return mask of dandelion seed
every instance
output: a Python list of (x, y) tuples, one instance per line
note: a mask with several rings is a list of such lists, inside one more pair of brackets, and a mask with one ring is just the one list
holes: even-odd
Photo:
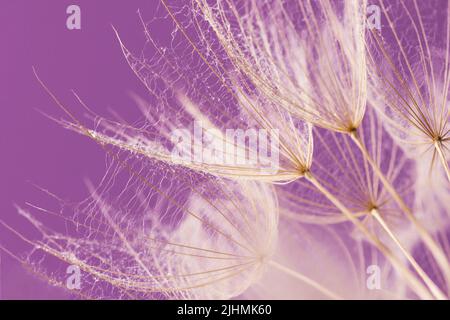
[[(364, 15), (365, 3), (349, 2), (334, 6), (326, 1), (298, 5), (298, 10), (303, 17), (306, 28), (306, 35), (298, 31), (299, 24), (292, 21), (292, 8), (282, 3), (275, 5), (276, 9), (265, 13), (254, 3), (243, 8), (247, 14), (246, 18), (240, 20), (241, 16), (232, 3), (219, 1), (213, 9), (205, 1), (197, 1), (200, 11), (209, 23), (237, 69), (255, 85), (256, 89), (301, 119), (330, 130), (349, 134), (371, 166), (387, 190), (414, 224), (425, 241), (440, 262), (441, 267), (448, 271), (447, 259), (436, 243), (414, 216), (404, 201), (383, 174), (359, 137), (358, 131), (365, 112), (367, 96), (367, 73), (364, 35), (366, 27)], [(307, 66), (300, 75), (307, 79), (302, 82), (296, 81), (295, 69), (286, 68), (286, 60), (291, 61), (295, 58), (306, 61)], [(292, 37), (304, 43), (303, 47), (309, 49), (306, 54), (299, 50), (296, 55), (289, 55), (290, 41)], [(225, 29), (234, 23), (241, 32), (245, 30), (248, 35), (241, 42)], [(273, 61), (274, 68), (268, 72), (255, 63), (255, 57), (265, 57), (264, 61)], [(297, 90), (288, 90), (285, 83), (291, 83)], [(272, 73), (277, 73), (284, 76), (275, 77)]]
[[(46, 274), (33, 262), (49, 256), (79, 267), (86, 273), (89, 288), (79, 294), (92, 297), (112, 297), (182, 299), (188, 298), (223, 299), (251, 293), (253, 288), (270, 284), (267, 278), (279, 272), (312, 294), (334, 299), (347, 295), (329, 278), (316, 281), (317, 273), (308, 271), (304, 264), (285, 264), (279, 253), (310, 245), (320, 251), (329, 247), (309, 239), (300, 239), (292, 246), (280, 240), (278, 214), (291, 219), (284, 228), (294, 235), (311, 235), (291, 220), (323, 225), (309, 227), (327, 234), (337, 223), (351, 221), (357, 228), (351, 235), (362, 234), (373, 246), (354, 239), (359, 263), (354, 262), (340, 235), (332, 235), (342, 255), (334, 261), (348, 261), (349, 270), (366, 270), (364, 263), (368, 253), (373, 261), (384, 260), (389, 272), (383, 275), (394, 281), (392, 296), (402, 295), (396, 290), (403, 282), (420, 298), (445, 299), (450, 272), (444, 242), (433, 238), (409, 208), (412, 203), (419, 209), (430, 195), (420, 192), (421, 180), (417, 184), (410, 175), (409, 162), (383, 130), (372, 109), (367, 109), (367, 70), (364, 14), (367, 2), (255, 2), (235, 3), (227, 0), (212, 2), (198, 0), (175, 10), (162, 0), (162, 7), (175, 25), (167, 44), (156, 43), (138, 11), (151, 55), (134, 55), (124, 44), (114, 28), (122, 51), (131, 69), (146, 88), (150, 96), (149, 101), (133, 96), (146, 119), (131, 125), (116, 115), (117, 121), (97, 116), (75, 92), (75, 97), (89, 113), (94, 123), (89, 130), (64, 107), (38, 77), (40, 83), (70, 119), (57, 122), (98, 142), (115, 164), (109, 168), (100, 188), (89, 186), (90, 198), (72, 209), (71, 218), (31, 204), (28, 209), (19, 208), (19, 213), (40, 232), (42, 239), (32, 241), (1, 221), (4, 227), (32, 246), (29, 262), (38, 274)], [(445, 93), (439, 114), (419, 120), (421, 109), (405, 114), (422, 134), (434, 131), (432, 164), (439, 155), (448, 176), (445, 148), (448, 112)], [(260, 163), (239, 162), (246, 156), (260, 155), (265, 146), (238, 143), (224, 133), (230, 126), (239, 130), (279, 130), (279, 134), (269, 138), (279, 146), (280, 160), (265, 156)], [(178, 138), (186, 138), (198, 122), (207, 130), (198, 141), (221, 145), (214, 152), (202, 150), (201, 158), (173, 159), (174, 131), (181, 133)], [(432, 271), (444, 277), (444, 282), (436, 280), (412, 251), (401, 234), (407, 225), (398, 212), (404, 212), (437, 262)], [(70, 231), (64, 232), (50, 229), (28, 211), (53, 215), (64, 220)], [(444, 91), (448, 73), (445, 67), (443, 84), (435, 85), (432, 62), (422, 83), (433, 84), (428, 103), (436, 107), (436, 91)], [(218, 149), (226, 156), (232, 147), (237, 155), (237, 163), (215, 162)], [(391, 105), (384, 109), (374, 98), (373, 103), (383, 116), (391, 115)], [(431, 54), (426, 44), (421, 50), (420, 60), (424, 64)], [(313, 124), (319, 141), (313, 164)], [(263, 182), (287, 184), (276, 188), (283, 207), (279, 210), (274, 186)], [(400, 136), (391, 122), (385, 126), (398, 142)], [(389, 60), (376, 33), (372, 34), (385, 59)], [(418, 100), (422, 92), (410, 94), (403, 101)], [(419, 39), (420, 31), (423, 27), (419, 16), (419, 26), (413, 27)], [(398, 79), (401, 71), (380, 79)], [(435, 197), (445, 199), (444, 190), (438, 190)], [(382, 87), (375, 78), (371, 79), (377, 91)], [(189, 145), (180, 150), (190, 152), (197, 147)], [(414, 20), (405, 4), (401, 2), (410, 20)], [(409, 67), (416, 89), (421, 88)], [(406, 57), (394, 29), (402, 57)], [(406, 258), (406, 263), (396, 255), (396, 249)], [(347, 265), (336, 265), (336, 271), (347, 269)], [(49, 277), (56, 284), (61, 284), (63, 279)], [(376, 60), (368, 46), (369, 61)], [(179, 21), (178, 14), (192, 18)], [(353, 151), (349, 139), (360, 152)]]
[[(442, 8), (442, 19), (437, 19), (432, 23), (425, 24), (423, 14), (429, 9), (416, 1), (400, 1), (398, 5), (387, 7), (384, 1), (380, 1), (380, 5), (390, 28), (385, 27), (380, 35), (376, 32), (369, 33), (368, 45), (369, 65), (372, 75), (370, 88), (373, 93), (371, 101), (380, 113), (393, 135), (411, 156), (415, 156), (432, 152), (431, 166), (438, 157), (450, 182), (450, 175), (447, 158), (449, 134), (448, 122), (449, 112), (448, 96), (450, 77), (449, 73), (450, 37), (449, 6), (438, 2), (433, 2), (434, 8)], [(439, 39), (441, 29), (445, 31)], [(445, 21), (445, 25), (435, 21)]]
[[(110, 295), (117, 297), (181, 299), (226, 299), (240, 295), (257, 282), (266, 269), (273, 268), (326, 297), (336, 299), (338, 296), (312, 279), (273, 260), (273, 255), (277, 247), (278, 225), (278, 205), (272, 186), (255, 182), (230, 182), (202, 175), (194, 175), (185, 169), (179, 170), (160, 165), (157, 172), (149, 173), (148, 167), (138, 161), (134, 166), (145, 183), (134, 177), (127, 177), (129, 173), (121, 163), (113, 163), (108, 171), (114, 176), (104, 178), (105, 183), (96, 188), (88, 186), (92, 197), (72, 208), (72, 216), (55, 215), (52, 211), (30, 204), (27, 209), (19, 208), (19, 213), (39, 231), (42, 239), (30, 240), (19, 234), (2, 222), (3, 226), (14, 232), (34, 248), (27, 260), (32, 267), (43, 253), (78, 267), (83, 271), (83, 291), (98, 298), (104, 298)], [(64, 220), (66, 232), (50, 230), (35, 216), (39, 214), (52, 215)], [(186, 179), (172, 179), (183, 175)], [(167, 178), (169, 185), (163, 183)]]

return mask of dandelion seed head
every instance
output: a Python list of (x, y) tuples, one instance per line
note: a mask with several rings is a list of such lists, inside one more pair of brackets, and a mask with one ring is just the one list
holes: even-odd
[[(450, 8), (445, 2), (433, 1), (427, 3), (423, 2), (411, 1), (409, 6), (404, 0), (395, 5), (380, 1), (383, 17), (387, 22), (387, 26), (379, 33), (375, 32), (369, 33), (367, 41), (368, 63), (370, 71), (370, 103), (376, 107), (384, 121), (385, 125), (402, 148), (412, 157), (422, 156), (428, 153), (433, 154), (428, 165), (433, 166), (439, 160), (443, 165), (449, 160), (445, 160), (448, 156), (449, 76), (448, 63), (450, 55), (449, 44), (450, 25), (448, 17)], [(448, 163), (445, 166), (448, 172)]]
[[(229, 58), (244, 78), (251, 82), (256, 91), (302, 120), (337, 131), (346, 132), (359, 126), (365, 111), (366, 101), (366, 84), (367, 78), (364, 43), (365, 21), (364, 15), (365, 9), (364, 3), (348, 1), (333, 4), (329, 2), (309, 2), (294, 4), (286, 2), (267, 1), (257, 5), (253, 2), (238, 8), (229, 2), (218, 1), (216, 6), (208, 6), (205, 1), (197, 1), (199, 9), (212, 28), (227, 54)], [(225, 32), (228, 25), (235, 27), (237, 32)], [(238, 39), (235, 34), (246, 34)]]
[[(80, 204), (73, 205), (63, 204), (72, 215), (58, 216), (65, 221), (66, 232), (45, 227), (40, 221), (39, 213), (53, 215), (52, 211), (33, 205), (19, 211), (23, 217), (34, 225), (41, 235), (39, 240), (26, 240), (34, 247), (27, 259), (27, 263), (36, 271), (63, 283), (64, 273), (54, 269), (42, 269), (42, 263), (52, 257), (64, 264), (77, 265), (83, 272), (83, 287), (79, 294), (101, 298), (194, 299), (227, 299), (239, 295), (259, 279), (277, 244), (278, 216), (278, 204), (271, 186), (255, 182), (231, 182), (192, 173), (190, 177), (179, 178), (181, 173), (189, 176), (187, 169), (176, 169), (163, 165), (151, 173), (139, 160), (135, 167), (141, 170), (130, 178), (120, 163), (112, 163), (101, 185), (96, 188), (89, 186), (91, 196)], [(177, 181), (172, 179), (178, 175)]]

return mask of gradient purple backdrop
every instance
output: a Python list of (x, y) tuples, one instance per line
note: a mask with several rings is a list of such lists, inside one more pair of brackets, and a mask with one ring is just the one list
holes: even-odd
[[(144, 17), (151, 17), (159, 1), (139, 0), (128, 1), (88, 0), (67, 1), (63, 0), (42, 0), (36, 1), (14, 0), (0, 0), (0, 37), (1, 41), (0, 60), (0, 207), (0, 218), (20, 230), (32, 232), (31, 227), (17, 215), (14, 204), (22, 204), (38, 197), (41, 205), (43, 198), (31, 183), (47, 188), (68, 199), (79, 200), (87, 195), (83, 178), (88, 178), (95, 182), (104, 174), (104, 152), (98, 145), (86, 138), (64, 129), (56, 123), (43, 116), (40, 111), (59, 118), (63, 115), (38, 83), (32, 72), (32, 65), (36, 68), (39, 75), (52, 91), (71, 109), (79, 112), (81, 107), (74, 99), (70, 91), (74, 89), (98, 114), (105, 114), (109, 108), (126, 115), (138, 114), (129, 93), (134, 92), (144, 95), (145, 91), (127, 65), (113, 32), (111, 23), (117, 28), (129, 47), (138, 49), (142, 47), (144, 39), (136, 11), (140, 9)], [(67, 294), (44, 283), (28, 273), (14, 260), (0, 251), (0, 299), (24, 299), (67, 298)], [(67, 30), (66, 25), (66, 9), (71, 3), (81, 7), (81, 30)], [(26, 249), (13, 235), (0, 228), (0, 242), (16, 252)]]

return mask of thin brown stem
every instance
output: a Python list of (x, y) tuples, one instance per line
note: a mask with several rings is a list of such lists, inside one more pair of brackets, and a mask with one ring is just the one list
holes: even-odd
[(323, 186), (311, 172), (305, 172), (305, 178), (309, 181), (330, 201), (354, 224), (379, 251), (386, 257), (405, 279), (408, 283), (411, 289), (422, 299), (433, 299), (433, 297), (428, 290), (413, 274), (407, 267), (403, 265), (397, 257), (393, 254), (391, 250), (382, 243), (374, 234), (370, 232), (364, 224), (358, 219), (331, 193)]
[(438, 154), (447, 176), (448, 181), (450, 182), (450, 171), (447, 160), (443, 151), (441, 143), (438, 141), (437, 140), (434, 144), (436, 150)]
[(368, 161), (376, 175), (378, 176), (384, 187), (392, 197), (406, 216), (413, 224), (427, 247), (433, 255), (444, 274), (448, 284), (450, 280), (450, 270), (447, 258), (445, 254), (436, 242), (413, 214), (402, 198), (385, 176), (380, 167), (372, 157), (355, 130), (349, 135), (362, 153), (365, 159)]
[(272, 266), (286, 274), (291, 276), (303, 282), (319, 291), (329, 298), (335, 300), (343, 300), (343, 298), (331, 291), (324, 287), (320, 284), (313, 280), (298, 272), (287, 267), (272, 260), (270, 260), (268, 264)]
[(414, 258), (404, 247), (396, 236), (376, 209), (372, 209), (371, 214), (377, 221), (405, 256), (414, 269), (424, 282), (435, 297), (440, 300), (446, 300), (447, 298), (446, 296), (428, 276)]

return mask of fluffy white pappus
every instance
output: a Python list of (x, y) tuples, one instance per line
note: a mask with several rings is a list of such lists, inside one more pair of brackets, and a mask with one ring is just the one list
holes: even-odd
[[(379, 32), (371, 31), (367, 38), (368, 67), (370, 71), (369, 102), (376, 107), (393, 136), (411, 157), (417, 157), (428, 153), (433, 156), (423, 158), (429, 160), (428, 167), (433, 167), (436, 162), (440, 162), (450, 182), (450, 173), (448, 164), (449, 142), (449, 125), (448, 118), (450, 113), (448, 96), (450, 84), (450, 71), (449, 67), (450, 51), (450, 5), (445, 2), (433, 1), (425, 2), (411, 1), (409, 6), (404, 0), (393, 5), (381, 0), (379, 4), (383, 15), (388, 24)], [(428, 15), (436, 15), (432, 20), (428, 19)]]
[(228, 57), (243, 79), (252, 83), (252, 88), (280, 107), (305, 121), (340, 132), (350, 132), (359, 126), (365, 112), (367, 76), (364, 40), (366, 1), (346, 1), (334, 3), (327, 1), (312, 2), (308, 1), (296, 3), (277, 1), (251, 2), (243, 3), (239, 6), (225, 1), (216, 1), (214, 6), (202, 0), (197, 0), (198, 10), (215, 34)]
[[(442, 109), (438, 110), (431, 108), (417, 106), (417, 101), (406, 96), (397, 96), (385, 89), (385, 85), (378, 83), (369, 90), (369, 100), (371, 105), (375, 107), (386, 128), (408, 157), (415, 158), (421, 155), (421, 163), (426, 165), (430, 169), (438, 168), (436, 170), (445, 176), (447, 168), (444, 167), (441, 159), (448, 159), (449, 141), (447, 135), (449, 131), (448, 119), (450, 102), (448, 98)], [(441, 85), (442, 90), (438, 90), (436, 94), (440, 94), (445, 91)], [(409, 86), (413, 86), (412, 82)], [(412, 108), (420, 108), (415, 110)]]
[[(24, 264), (28, 265), (33, 272), (42, 274), (51, 283), (64, 287), (65, 278), (64, 265), (78, 266), (82, 273), (82, 286), (74, 293), (84, 297), (99, 299), (105, 298), (148, 299), (229, 299), (240, 294), (257, 281), (269, 261), (277, 244), (278, 224), (278, 204), (273, 186), (254, 182), (233, 182), (209, 177), (180, 177), (181, 171), (164, 173), (162, 168), (154, 174), (148, 175), (148, 168), (136, 176), (122, 180), (117, 168), (112, 167), (100, 186), (95, 189), (89, 184), (90, 198), (59, 213), (30, 203), (27, 209), (19, 208), (19, 213), (38, 230), (40, 237), (34, 240), (3, 223), (1, 223), (32, 247)], [(40, 214), (55, 216), (64, 222), (64, 228), (53, 230), (40, 220)], [(166, 180), (171, 174), (178, 176), (178, 180)], [(60, 262), (56, 265), (47, 262), (53, 259)]]
[[(173, 280), (173, 286), (192, 288), (190, 291), (194, 296), (205, 299), (225, 299), (236, 297), (257, 281), (265, 269), (267, 264), (271, 259), (277, 243), (278, 227), (278, 206), (271, 187), (253, 182), (241, 182), (229, 191), (231, 195), (230, 199), (218, 199), (212, 203), (197, 196), (193, 196), (189, 199), (187, 210), (194, 212), (196, 216), (188, 215), (180, 223), (170, 234), (169, 243), (182, 243), (185, 247), (178, 249), (179, 254), (164, 258), (161, 264), (171, 265), (174, 272), (188, 274), (198, 274), (194, 277), (177, 278)], [(197, 256), (201, 253), (206, 254), (211, 258), (202, 258)]]
[(424, 154), (423, 156), (416, 160), (416, 177), (414, 186), (415, 200), (414, 207), (418, 217), (419, 217), (431, 232), (435, 232), (446, 226), (448, 223), (448, 219), (450, 216), (450, 208), (448, 204), (448, 200), (450, 192), (450, 187), (446, 178), (445, 173), (442, 167), (431, 169), (429, 165), (432, 155), (430, 154)]
[[(397, 299), (405, 297), (405, 283), (394, 270), (389, 262), (374, 248), (351, 238), (347, 226), (315, 226), (298, 224), (282, 218), (280, 222), (279, 245), (274, 255), (274, 260), (316, 281), (342, 299)], [(268, 268), (258, 283), (248, 289), (242, 296), (243, 298), (256, 299), (330, 299), (328, 295), (314, 287), (298, 281), (276, 268)], [(374, 270), (376, 275), (372, 277)], [(372, 278), (376, 278), (374, 282)]]

